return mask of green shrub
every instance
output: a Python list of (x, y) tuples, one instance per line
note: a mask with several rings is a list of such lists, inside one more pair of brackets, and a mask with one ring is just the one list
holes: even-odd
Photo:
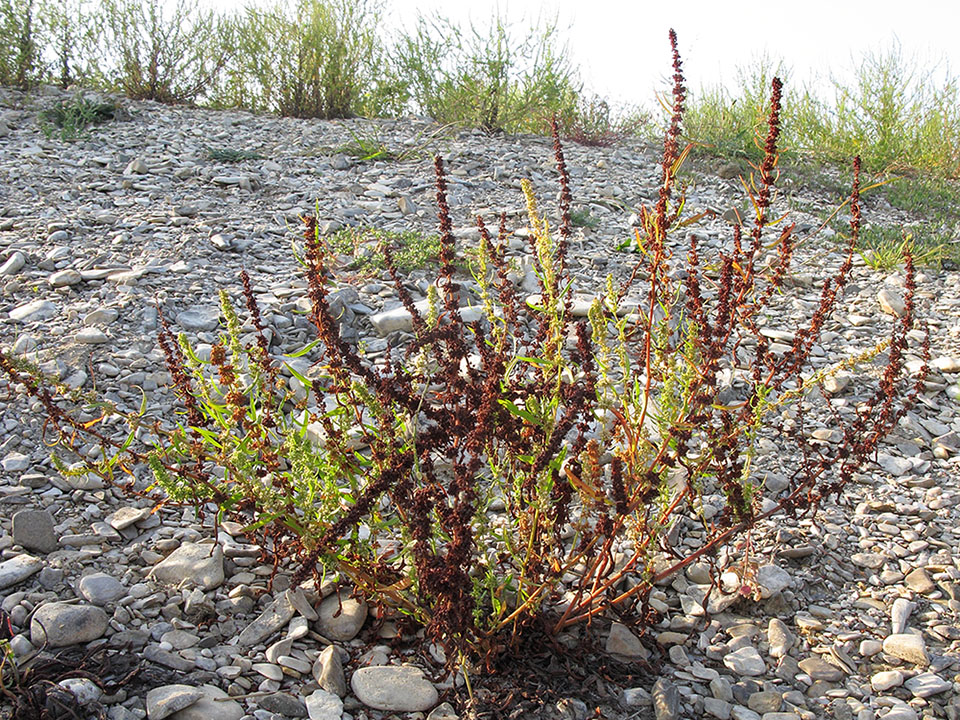
[(160, 0), (104, 0), (100, 11), (107, 38), (105, 45), (107, 54), (104, 59), (106, 81), (131, 99), (152, 100), (168, 103), (191, 103), (203, 98), (214, 85), (233, 52), (234, 39), (232, 24), (212, 11), (206, 11), (190, 0), (167, 2)]
[(547, 133), (552, 115), (573, 116), (582, 87), (565, 49), (557, 47), (555, 21), (527, 31), (525, 36), (517, 37), (503, 17), (495, 14), (487, 27), (458, 25), (438, 15), (427, 17), (420, 15), (414, 30), (401, 35), (395, 51), (402, 74), (408, 80), (411, 97), (421, 112), (442, 123), (455, 123), (492, 130)]
[(389, 58), (377, 32), (381, 19), (381, 3), (371, 0), (299, 0), (295, 2), (282, 2), (267, 8), (248, 7), (238, 23), (238, 53), (212, 99), (216, 105), (243, 107), (258, 111), (268, 111), (294, 117), (341, 118), (399, 112), (406, 100), (402, 87), (391, 74)]

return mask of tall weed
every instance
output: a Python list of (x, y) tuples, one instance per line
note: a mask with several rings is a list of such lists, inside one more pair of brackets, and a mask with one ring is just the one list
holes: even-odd
[[(826, 370), (816, 362), (823, 331), (841, 304), (860, 230), (860, 159), (854, 161), (848, 241), (835, 274), (825, 279), (811, 316), (771, 342), (768, 324), (781, 313), (794, 246), (793, 225), (771, 216), (777, 171), (782, 84), (773, 78), (761, 158), (750, 181), (753, 224), (733, 227), (728, 247), (705, 255), (693, 233), (685, 256), (671, 248), (671, 235), (684, 226), (684, 195), (676, 176), (690, 149), (681, 142), (686, 93), (675, 33), (671, 32), (674, 85), (656, 200), (642, 208), (636, 238), (641, 258), (623, 283), (610, 278), (587, 308), (577, 305), (568, 259), (573, 195), (557, 124), (552, 127), (560, 189), (555, 232), (542, 212), (530, 181), (521, 182), (527, 209), (529, 254), (540, 286), (536, 296), (521, 296), (511, 277), (506, 214), (493, 232), (477, 217), (479, 244), (472, 268), (476, 303), (470, 308), (455, 265), (457, 255), (443, 160), (434, 159), (441, 269), (424, 302), (415, 303), (387, 245), (382, 256), (410, 322), (413, 340), (374, 363), (340, 334), (344, 301), (326, 283), (334, 262), (313, 217), (305, 217), (302, 249), (317, 341), (303, 350), (318, 371), (308, 377), (286, 362), (295, 382), (283, 382), (284, 359), (273, 356), (250, 278), (244, 271), (236, 297), (220, 291), (223, 332), (205, 360), (162, 317), (159, 342), (184, 413), (177, 427), (99, 402), (86, 417), (76, 411), (87, 399), (44, 378), (21, 358), (0, 352), (0, 368), (11, 387), (42, 407), (67, 452), (74, 435), (101, 447), (100, 459), (57, 465), (66, 474), (94, 473), (117, 483), (130, 472), (134, 488), (159, 487), (158, 502), (214, 503), (290, 566), (294, 585), (333, 569), (390, 613), (407, 615), (446, 648), (450, 664), (512, 650), (528, 627), (553, 633), (609, 615), (632, 620), (641, 630), (656, 620), (655, 585), (696, 562), (707, 564), (711, 580), (684, 595), (732, 601), (757, 591), (756, 564), (750, 555), (749, 531), (778, 514), (812, 514), (824, 499), (842, 493), (917, 398), (925, 376), (907, 377), (906, 358), (916, 311), (913, 260), (905, 256), (904, 313), (892, 323), (889, 338)], [(878, 373), (858, 376), (864, 400), (837, 410), (821, 387), (829, 374), (876, 361)], [(810, 438), (809, 429), (820, 422), (841, 428), (843, 442), (828, 446)], [(115, 435), (96, 413), (125, 418), (130, 428)], [(788, 480), (776, 489), (765, 488), (764, 477), (778, 466)], [(158, 440), (152, 448), (134, 443), (145, 429)], [(782, 443), (780, 452), (761, 452), (764, 441)], [(929, 342), (915, 349), (928, 359)], [(739, 537), (743, 553), (728, 549)]]

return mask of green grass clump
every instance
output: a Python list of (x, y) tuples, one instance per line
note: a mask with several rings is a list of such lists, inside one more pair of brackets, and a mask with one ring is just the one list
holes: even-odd
[(348, 227), (324, 237), (324, 241), (329, 249), (343, 260), (346, 256), (351, 258), (344, 270), (363, 276), (377, 275), (387, 267), (383, 252), (383, 245), (389, 245), (393, 251), (393, 261), (398, 271), (404, 272), (431, 267), (438, 264), (441, 246), (437, 235), (426, 235), (412, 231), (394, 231), (370, 227)]
[(592, 214), (589, 208), (573, 209), (570, 214), (570, 222), (573, 227), (584, 227), (594, 229), (600, 225), (600, 219)]
[(62, 140), (72, 140), (82, 136), (89, 127), (106, 122), (115, 118), (117, 111), (116, 103), (109, 102), (99, 102), (79, 95), (68, 101), (62, 101), (52, 108), (44, 110), (39, 113), (39, 120), (43, 131), (49, 138), (58, 133)]

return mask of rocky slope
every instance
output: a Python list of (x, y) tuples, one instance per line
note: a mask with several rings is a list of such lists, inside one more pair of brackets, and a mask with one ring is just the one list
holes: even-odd
[[(156, 305), (201, 347), (215, 341), (218, 288), (238, 297), (240, 269), (249, 271), (279, 354), (298, 350), (314, 337), (304, 315), (305, 285), (289, 248), (302, 214), (315, 211), (326, 231), (349, 225), (434, 232), (432, 152), (446, 157), (457, 236), (470, 244), (473, 217), (506, 211), (513, 230), (525, 222), (519, 179), (529, 177), (549, 210), (557, 190), (550, 140), (534, 137), (492, 137), (417, 120), (318, 122), (125, 102), (128, 117), (100, 126), (76, 143), (43, 136), (36, 111), (60, 98), (52, 90), (30, 98), (3, 90), (0, 128), (0, 341), (78, 387), (94, 387), (124, 408), (137, 408), (145, 392), (151, 414), (173, 419), (176, 405), (158, 344)], [(91, 478), (62, 478), (51, 465), (41, 416), (10, 395), (0, 408), (0, 607), (11, 621), (13, 654), (22, 664), (41, 648), (77, 647), (93, 653), (82, 666), (102, 673), (75, 673), (49, 692), (82, 716), (103, 707), (109, 720), (233, 720), (307, 716), (319, 720), (403, 717), (455, 718), (467, 694), (455, 680), (438, 678), (436, 663), (393, 641), (397, 629), (368, 620), (368, 607), (343, 595), (343, 611), (332, 584), (318, 590), (291, 589), (283, 573), (266, 592), (272, 570), (229, 522), (217, 534), (190, 509), (153, 508)], [(695, 565), (656, 594), (665, 618), (643, 647), (624, 627), (607, 624), (587, 665), (614, 667), (622, 681), (573, 686), (562, 700), (529, 700), (500, 711), (502, 717), (717, 718), (743, 720), (957, 718), (959, 714), (960, 496), (956, 486), (960, 425), (956, 412), (960, 366), (960, 274), (924, 269), (918, 279), (918, 300), (931, 331), (934, 365), (921, 401), (839, 505), (828, 504), (818, 519), (780, 520), (751, 537), (761, 598), (725, 603), (704, 625), (691, 599), (707, 569)], [(579, 230), (572, 249), (577, 294), (589, 298), (611, 274), (624, 277), (635, 260), (614, 248), (632, 235), (635, 208), (657, 192), (657, 150), (635, 141), (612, 149), (566, 146), (576, 205), (599, 222)], [(879, 273), (859, 263), (839, 312), (829, 321), (825, 365), (871, 345), (887, 332), (903, 283), (901, 272)], [(372, 358), (407, 330), (395, 291), (382, 277), (345, 278), (338, 289), (346, 334), (364, 342)], [(837, 240), (817, 216), (794, 212), (803, 243), (775, 331), (790, 333), (817, 302), (818, 278), (841, 262)], [(738, 180), (705, 165), (688, 175), (690, 207), (717, 211), (695, 227), (707, 249), (727, 242), (729, 210), (746, 208)], [(364, 163), (335, 150), (355, 134), (377, 138), (406, 159)], [(535, 289), (523, 240), (511, 243), (518, 285)], [(909, 219), (867, 200), (865, 214), (872, 223), (896, 224)], [(815, 190), (796, 184), (790, 191), (793, 203), (810, 209), (822, 201)], [(243, 150), (258, 155), (232, 164), (212, 160), (210, 150)], [(410, 272), (407, 285), (422, 296), (433, 277), (430, 268)], [(117, 684), (133, 661), (143, 664), (135, 681)], [(825, 425), (818, 440), (838, 441)], [(664, 663), (655, 677), (645, 662)]]

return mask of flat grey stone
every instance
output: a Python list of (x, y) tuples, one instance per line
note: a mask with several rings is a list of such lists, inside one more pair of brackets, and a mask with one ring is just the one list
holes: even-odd
[(793, 645), (795, 641), (795, 637), (786, 624), (781, 620), (777, 618), (771, 618), (768, 624), (768, 628), (767, 632), (769, 647), (769, 652), (771, 656), (776, 658), (783, 657)]
[(199, 688), (203, 696), (196, 702), (170, 716), (171, 720), (240, 720), (245, 714), (243, 707), (239, 702), (232, 700), (226, 692), (212, 685), (204, 685)]
[(150, 510), (143, 508), (121, 507), (106, 517), (105, 521), (116, 530), (122, 530), (143, 520), (150, 516)]
[(905, 313), (905, 303), (902, 295), (897, 291), (891, 288), (883, 288), (878, 292), (877, 299), (881, 309), (885, 314), (892, 315), (899, 317)]
[(224, 580), (223, 555), (220, 545), (189, 543), (184, 543), (153, 568), (151, 576), (162, 582), (178, 586), (186, 580), (188, 585), (198, 587), (204, 590), (210, 590), (220, 586)]
[(680, 695), (676, 686), (665, 678), (662, 677), (657, 679), (653, 686), (652, 691), (653, 706), (656, 720), (679, 720), (681, 708), (680, 705)]
[(261, 643), (277, 632), (291, 620), (295, 610), (286, 593), (275, 600), (251, 623), (245, 627), (238, 638), (238, 644), (242, 647), (247, 647)]
[(123, 173), (124, 175), (145, 174), (149, 172), (149, 168), (148, 167), (142, 158), (135, 158), (128, 163)]
[(65, 269), (54, 273), (49, 276), (47, 282), (53, 287), (64, 287), (79, 284), (82, 280), (82, 276), (77, 270), (71, 269)]
[(815, 681), (820, 680), (831, 682), (838, 682), (844, 679), (845, 675), (843, 671), (838, 667), (826, 661), (819, 657), (810, 657), (803, 660), (799, 661), (798, 665), (803, 672), (807, 674)]
[(47, 554), (59, 548), (58, 538), (52, 515), (47, 510), (21, 510), (12, 516), (12, 533), (14, 542), (29, 550)]
[(51, 318), (56, 315), (58, 311), (56, 305), (48, 300), (38, 299), (19, 306), (9, 312), (10, 319), (15, 321), (27, 323), (45, 320)]
[(196, 663), (192, 660), (186, 658), (178, 653), (174, 653), (160, 648), (158, 644), (149, 644), (142, 651), (143, 657), (151, 662), (182, 672), (190, 672), (195, 669)]
[(607, 653), (629, 659), (643, 659), (649, 656), (649, 651), (644, 647), (639, 639), (624, 625), (618, 622), (613, 622), (611, 626), (605, 647)]
[(77, 584), (77, 593), (92, 604), (102, 606), (118, 600), (127, 594), (127, 589), (120, 581), (105, 573), (96, 573), (82, 577)]
[(18, 583), (38, 572), (43, 568), (44, 562), (39, 558), (26, 554), (21, 554), (8, 560), (0, 562), (0, 591)]
[(718, 720), (728, 720), (731, 716), (732, 705), (729, 702), (710, 697), (705, 697), (703, 701), (704, 705), (704, 711), (707, 716), (718, 718)]
[(104, 344), (110, 342), (110, 337), (98, 328), (89, 327), (79, 330), (74, 336), (74, 340), (81, 344)]
[(919, 665), (925, 666), (929, 664), (929, 659), (924, 641), (921, 636), (910, 633), (890, 634), (883, 642), (883, 652), (906, 661)]
[(108, 627), (108, 616), (101, 608), (91, 605), (72, 604), (63, 602), (54, 602), (42, 606), (35, 612), (30, 625), (31, 642), (38, 647), (46, 643), (49, 647), (62, 647), (94, 640), (102, 636)]
[(204, 696), (203, 692), (196, 688), (180, 684), (172, 684), (151, 689), (147, 692), (145, 702), (148, 720), (163, 720), (176, 712), (192, 705), (198, 701)]
[(906, 680), (903, 685), (917, 698), (926, 698), (938, 694), (946, 692), (952, 689), (953, 684), (945, 679), (934, 673), (922, 673)]
[(299, 718), (307, 716), (307, 710), (303, 701), (289, 694), (278, 692), (263, 697), (258, 700), (259, 707), (265, 710), (290, 718)]
[(419, 668), (406, 666), (373, 666), (360, 668), (352, 674), (351, 685), (354, 694), (361, 703), (372, 709), (395, 712), (425, 712), (437, 704), (438, 696), (436, 688), (426, 679)]
[(724, 656), (723, 662), (726, 667), (739, 675), (750, 676), (756, 676), (763, 675), (766, 670), (766, 666), (758, 651), (754, 647), (747, 646), (738, 649)]
[(187, 331), (195, 332), (215, 330), (219, 325), (220, 308), (216, 307), (200, 308), (182, 311), (178, 314), (176, 319), (181, 328)]
[(310, 720), (340, 720), (343, 713), (343, 702), (340, 697), (325, 690), (321, 689), (315, 691), (310, 695), (305, 698), (306, 709)]
[(342, 590), (329, 596), (322, 601), (317, 611), (319, 632), (323, 636), (336, 641), (348, 641), (353, 639), (359, 632), (367, 618), (368, 610), (367, 604), (362, 600), (351, 597), (347, 590)]
[(776, 565), (770, 564), (759, 567), (757, 571), (756, 580), (760, 588), (761, 598), (768, 598), (778, 594), (792, 584), (792, 578), (788, 572)]
[(321, 688), (342, 698), (347, 695), (347, 687), (341, 658), (339, 652), (335, 646), (331, 645), (325, 648), (315, 662), (313, 668), (313, 674), (317, 683)]
[(747, 704), (749, 709), (761, 714), (770, 713), (779, 711), (782, 705), (782, 691), (771, 690), (769, 691), (761, 691), (753, 693), (749, 696)]
[(2, 466), (4, 471), (10, 473), (24, 472), (29, 469), (32, 463), (30, 456), (16, 451), (11, 451), (2, 459)]

